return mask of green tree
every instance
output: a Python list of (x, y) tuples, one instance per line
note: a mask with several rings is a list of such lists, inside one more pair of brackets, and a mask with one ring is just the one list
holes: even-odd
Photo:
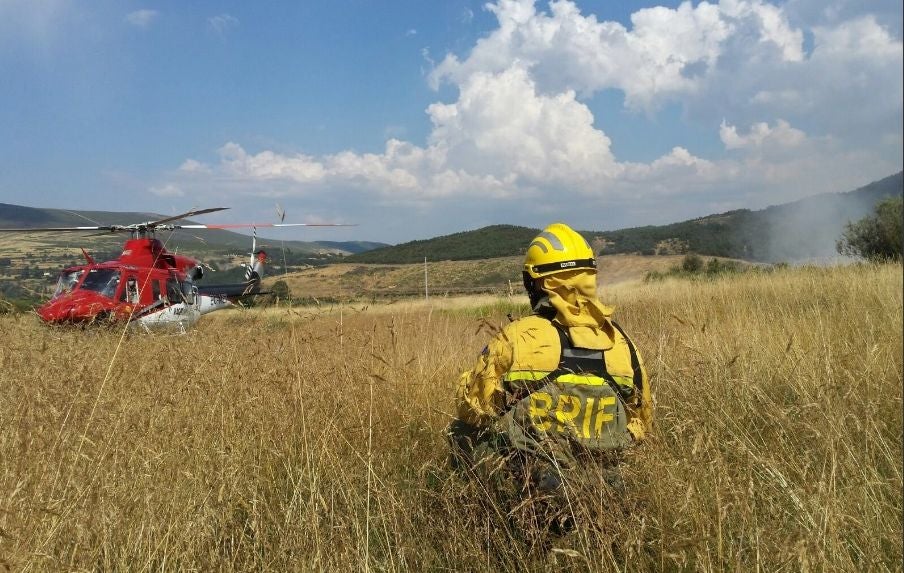
[(873, 215), (869, 215), (855, 222), (849, 222), (846, 226), (841, 238), (836, 242), (836, 248), (839, 253), (844, 255), (861, 257), (870, 260), (900, 260), (902, 256), (902, 218), (904, 218), (904, 209), (901, 196), (887, 198), (876, 205)]

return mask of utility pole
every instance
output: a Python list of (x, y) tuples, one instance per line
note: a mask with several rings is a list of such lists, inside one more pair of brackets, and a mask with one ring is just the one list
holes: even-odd
[(427, 258), (425, 255), (424, 260), (424, 277), (425, 299), (425, 303), (429, 303), (428, 285), (427, 262)]

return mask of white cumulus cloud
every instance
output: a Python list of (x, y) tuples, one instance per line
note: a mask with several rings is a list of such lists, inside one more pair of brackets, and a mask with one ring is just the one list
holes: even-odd
[(608, 137), (593, 126), (593, 116), (588, 108), (577, 100), (573, 90), (547, 96), (537, 93), (536, 85), (524, 67), (516, 65), (500, 73), (475, 73), (462, 83), (460, 97), (455, 104), (433, 104), (427, 109), (434, 127), (430, 140), (434, 147), (445, 151), (449, 162), (454, 168), (472, 170), (502, 178), (513, 175), (533, 184), (554, 183), (582, 187), (602, 177), (612, 177), (617, 170)]
[(186, 159), (179, 168), (179, 171), (185, 173), (191, 173), (204, 174), (211, 173), (210, 167), (199, 161), (192, 159)]
[(779, 119), (775, 127), (771, 127), (765, 122), (754, 124), (746, 135), (738, 134), (736, 127), (723, 121), (720, 127), (720, 137), (727, 149), (760, 148), (766, 146), (772, 146), (784, 148), (795, 147), (803, 143), (806, 139), (806, 134), (802, 131), (794, 128), (786, 121)]
[(600, 21), (593, 15), (583, 15), (574, 1), (562, 0), (550, 2), (549, 13), (539, 11), (532, 0), (501, 0), (489, 7), (499, 20), (499, 28), (478, 42), (465, 60), (451, 53), (433, 70), (430, 79), (434, 87), (443, 81), (458, 83), (477, 71), (501, 71), (517, 59), (529, 66), (543, 91), (559, 91), (570, 88), (582, 93), (591, 93), (610, 88), (623, 90), (628, 107), (650, 109), (673, 97), (698, 90), (705, 74), (715, 66), (729, 39), (743, 35), (744, 44), (755, 44), (748, 50), (771, 50), (778, 60), (799, 61), (802, 56), (803, 33), (788, 24), (779, 8), (754, 0), (725, 1), (719, 4), (682, 2), (677, 8), (654, 7), (642, 9), (631, 16), (631, 30), (616, 22)]

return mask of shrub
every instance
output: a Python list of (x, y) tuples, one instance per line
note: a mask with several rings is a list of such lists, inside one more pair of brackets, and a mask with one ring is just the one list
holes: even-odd
[(290, 295), (290, 290), (287, 284), (284, 280), (278, 280), (271, 286), (271, 293), (276, 297), (282, 300), (288, 299)]
[(743, 266), (738, 261), (721, 261), (715, 258), (711, 258), (706, 264), (704, 272), (709, 275), (714, 275), (739, 272), (743, 270)]
[(849, 222), (846, 226), (841, 238), (836, 244), (837, 251), (843, 255), (860, 257), (870, 260), (902, 260), (902, 217), (904, 213), (902, 206), (902, 196), (887, 198), (876, 205), (873, 215), (869, 215), (855, 222)]
[(703, 259), (697, 255), (692, 253), (685, 255), (682, 261), (681, 268), (684, 272), (692, 273), (700, 272), (703, 268)]

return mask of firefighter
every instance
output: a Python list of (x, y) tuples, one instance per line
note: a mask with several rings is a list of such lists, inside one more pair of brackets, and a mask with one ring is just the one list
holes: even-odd
[[(473, 470), (479, 477), (518, 488), (520, 495), (547, 494), (554, 498), (563, 494), (563, 470), (580, 467), (584, 459), (602, 460), (606, 466), (615, 466), (625, 448), (642, 440), (651, 429), (652, 405), (650, 385), (637, 347), (611, 317), (613, 309), (602, 304), (596, 296), (596, 258), (586, 239), (563, 223), (555, 223), (544, 229), (529, 245), (524, 262), (523, 279), (533, 313), (507, 325), (486, 345), (474, 368), (461, 375), (456, 398), (457, 416), (447, 431), (453, 450), (453, 464)], [(616, 483), (609, 484), (622, 487), (617, 473), (612, 474)]]

